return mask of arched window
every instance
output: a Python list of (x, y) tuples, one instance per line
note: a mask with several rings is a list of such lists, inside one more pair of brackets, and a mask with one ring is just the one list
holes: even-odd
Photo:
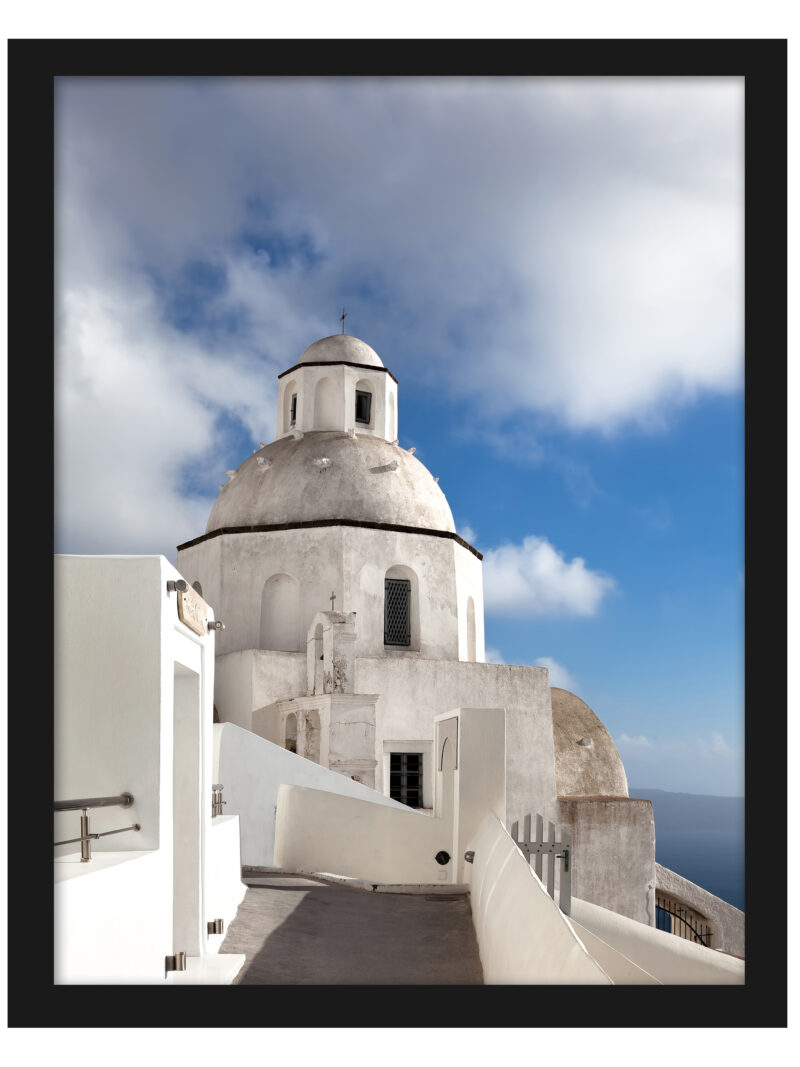
[(297, 753), (297, 718), (295, 713), (289, 713), (286, 718), (285, 727), (285, 735), (284, 746), (286, 750)]
[(315, 391), (314, 414), (314, 430), (327, 430), (340, 429), (344, 423), (339, 416), (336, 388), (333, 379), (324, 376), (317, 384)]
[(357, 382), (355, 388), (355, 417), (356, 429), (359, 425), (369, 427), (374, 427), (374, 403), (373, 392), (371, 383), (367, 380), (362, 379)]
[(418, 651), (420, 646), (419, 611), (419, 594), (417, 577), (414, 571), (404, 565), (397, 565), (390, 568), (385, 575), (384, 600), (384, 646)]
[(278, 573), (270, 577), (264, 584), (262, 592), (260, 631), (260, 647), (267, 650), (284, 651), (305, 651), (305, 640), (301, 629), (300, 608), (300, 585), (296, 578), (284, 573)]
[(292, 380), (284, 387), (283, 402), (283, 432), (288, 432), (296, 425), (297, 413), (297, 399), (298, 389), (296, 380)]
[(474, 601), (472, 597), (468, 597), (467, 602), (467, 660), (470, 662), (476, 662), (476, 634)]

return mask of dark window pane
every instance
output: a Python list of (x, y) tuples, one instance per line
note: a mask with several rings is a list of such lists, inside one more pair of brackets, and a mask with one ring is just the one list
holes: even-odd
[(422, 807), (422, 753), (390, 753), (390, 797), (412, 807)]
[(356, 422), (369, 424), (371, 413), (371, 393), (366, 391), (356, 390), (356, 405), (355, 418)]

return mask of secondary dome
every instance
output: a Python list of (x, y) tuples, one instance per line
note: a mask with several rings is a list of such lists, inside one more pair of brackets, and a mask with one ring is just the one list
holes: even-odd
[(212, 509), (205, 533), (225, 528), (297, 523), (336, 519), (407, 526), (455, 533), (452, 513), (442, 490), (424, 465), (405, 450), (379, 437), (363, 434), (353, 437), (341, 431), (316, 431), (297, 438), (288, 436), (269, 444), (243, 462), (220, 493)]
[(302, 364), (307, 363), (331, 363), (340, 362), (353, 363), (377, 367), (384, 367), (381, 359), (373, 349), (363, 341), (353, 336), (345, 334), (335, 334), (319, 340), (310, 345), (303, 353), (298, 362)]
[(555, 762), (556, 788), (558, 796), (628, 796), (628, 784), (623, 764), (612, 738), (599, 718), (585, 702), (569, 691), (553, 687), (551, 692)]

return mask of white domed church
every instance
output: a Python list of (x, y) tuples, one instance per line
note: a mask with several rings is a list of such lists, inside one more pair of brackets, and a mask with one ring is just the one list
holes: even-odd
[(215, 715), (416, 808), (432, 809), (434, 780), (434, 717), (455, 708), (503, 708), (506, 722), (506, 811), (509, 822), (534, 812), (570, 828), (579, 847), (592, 856), (595, 900), (633, 918), (652, 923), (654, 899), (654, 833), (650, 802), (629, 799), (624, 770), (613, 742), (593, 711), (575, 696), (551, 689), (546, 668), (485, 663), (481, 554), (456, 533), (452, 513), (436, 479), (412, 453), (398, 445), (398, 382), (369, 344), (340, 333), (314, 342), (279, 379), (275, 437), (233, 470), (212, 509), (205, 533), (178, 547), (177, 567), (226, 624), (216, 640)]

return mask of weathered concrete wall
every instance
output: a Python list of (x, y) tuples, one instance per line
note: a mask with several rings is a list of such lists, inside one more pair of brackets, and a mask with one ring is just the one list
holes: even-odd
[(655, 833), (651, 802), (643, 799), (596, 797), (558, 797), (559, 825), (573, 834), (572, 892), (576, 896), (650, 926), (655, 924)]
[(655, 863), (656, 888), (670, 894), (707, 918), (712, 925), (712, 947), (739, 957), (745, 957), (745, 913), (668, 868)]
[(272, 866), (278, 787), (283, 783), (295, 784), (325, 791), (326, 796), (333, 794), (352, 797), (408, 812), (408, 808), (359, 783), (290, 752), (232, 724), (214, 724), (214, 747), (213, 780), (224, 785), (225, 815), (239, 815), (242, 865)]
[(696, 944), (667, 932), (650, 927), (581, 899), (573, 898), (570, 920), (580, 936), (582, 928), (586, 928), (610, 946), (664, 984), (698, 985), (711, 984), (744, 984), (744, 965), (742, 961)]
[[(547, 819), (557, 820), (551, 712), (547, 672), (545, 668), (451, 661), (435, 661), (401, 653), (391, 657), (356, 659), (355, 692), (380, 694), (376, 707), (376, 747), (382, 755), (385, 740), (433, 740), (433, 717), (458, 707), (481, 708), (504, 708), (506, 713), (506, 815), (508, 821), (521, 820), (525, 814), (539, 812)], [(376, 781), (377, 790), (389, 789), (384, 781)], [(382, 770), (382, 758), (378, 755), (378, 773)]]
[(490, 813), (486, 816), (469, 847), (475, 852), (474, 863), (467, 866), (471, 890), (470, 900), (485, 984), (612, 984), (611, 979), (590, 955), (496, 816)]

